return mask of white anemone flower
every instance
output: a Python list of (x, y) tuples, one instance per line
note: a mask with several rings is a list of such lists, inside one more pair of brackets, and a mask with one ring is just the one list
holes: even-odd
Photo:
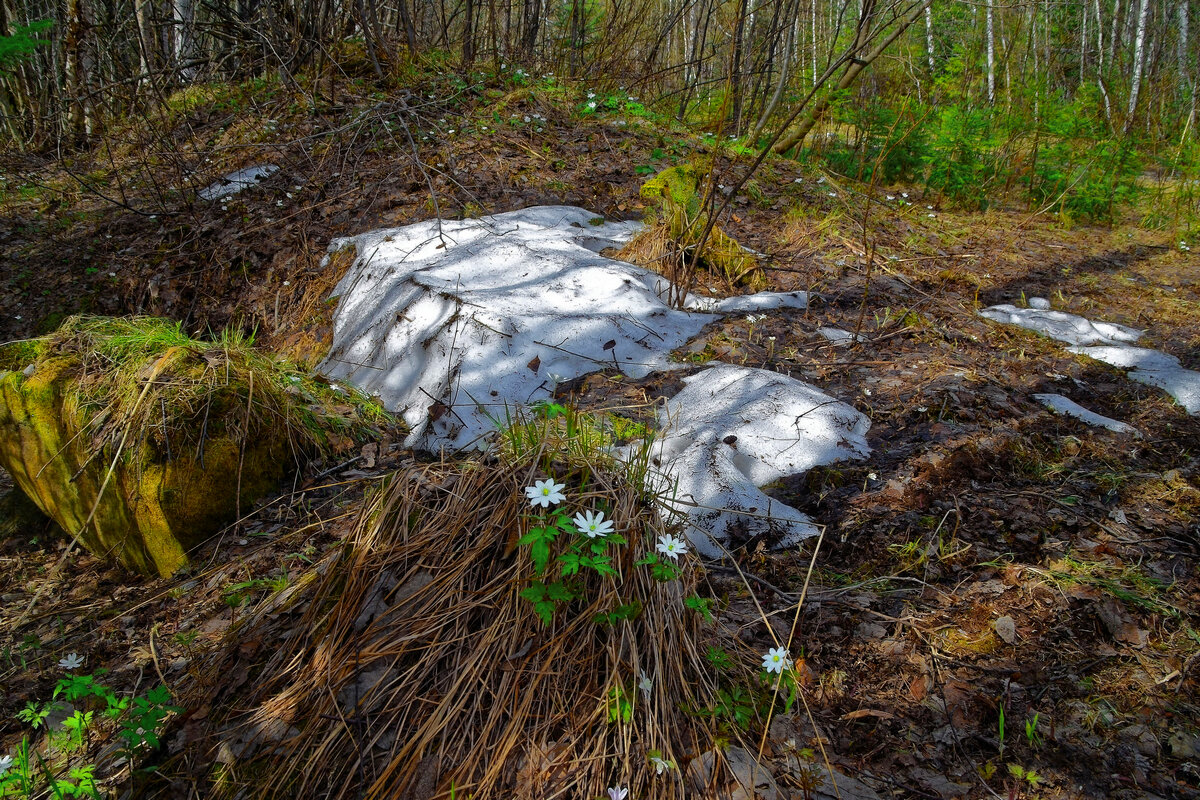
[(627, 787), (611, 787), (607, 789), (610, 800), (624, 800), (628, 796), (629, 790)]
[(657, 551), (665, 555), (673, 560), (677, 560), (679, 555), (686, 554), (688, 550), (688, 546), (682, 539), (669, 535), (661, 535), (658, 540)]
[(556, 505), (566, 499), (562, 490), (566, 488), (564, 484), (558, 484), (552, 478), (542, 481), (537, 481), (534, 486), (524, 488), (526, 495), (532, 505), (547, 508), (552, 505)]
[(603, 537), (613, 531), (613, 521), (604, 519), (604, 512), (580, 512), (574, 517), (573, 521), (578, 531), (590, 538)]
[(666, 760), (657, 755), (652, 755), (650, 758), (651, 764), (656, 768), (656, 774), (661, 775), (666, 771), (674, 768), (674, 764), (672, 761)]
[[(6, 775), (13, 763), (13, 759), (10, 755), (0, 756), (0, 776)], [(612, 791), (610, 790), (610, 796)]]
[(790, 669), (791, 665), (791, 661), (790, 656), (786, 648), (779, 647), (769, 649), (767, 653), (763, 656), (763, 669), (768, 672), (780, 673), (785, 669)]
[(58, 662), (58, 666), (66, 670), (76, 670), (84, 664), (84, 658), (75, 653), (70, 653)]

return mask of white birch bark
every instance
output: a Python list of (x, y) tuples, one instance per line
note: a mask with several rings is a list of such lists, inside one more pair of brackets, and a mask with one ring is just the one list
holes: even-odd
[(172, 5), (175, 30), (175, 48), (173, 53), (175, 66), (179, 70), (179, 74), (184, 82), (191, 82), (196, 73), (196, 68), (189, 63), (194, 60), (195, 55), (194, 38), (194, 16), (195, 8), (193, 0), (174, 0)]
[(1085, 2), (1081, 4), (1081, 31), (1079, 41), (1079, 82), (1081, 86), (1085, 80), (1085, 69), (1087, 54), (1088, 29), (1089, 11), (1087, 3)]
[(1179, 32), (1177, 46), (1177, 57), (1180, 74), (1190, 83), (1195, 79), (1188, 74), (1187, 54), (1189, 31), (1189, 20), (1187, 0), (1179, 0), (1177, 7), (1178, 28)]
[(817, 63), (817, 7), (816, 0), (811, 0), (811, 42), (812, 46), (811, 57), (811, 74), (812, 86), (815, 88), (818, 82)]
[(987, 64), (987, 93), (989, 105), (995, 102), (995, 57), (994, 34), (994, 0), (987, 0), (986, 9)]
[(1117, 52), (1120, 41), (1120, 28), (1119, 23), (1121, 15), (1121, 0), (1115, 0), (1113, 9), (1112, 26), (1109, 44), (1109, 62), (1116, 65)]
[(1144, 65), (1146, 28), (1149, 9), (1149, 0), (1141, 0), (1135, 38), (1135, 44), (1134, 59), (1127, 119), (1125, 125), (1126, 133), (1130, 128), (1137, 105)]
[(931, 75), (933, 74), (935, 68), (934, 53), (934, 41), (931, 4), (925, 8), (926, 43), (928, 64)]

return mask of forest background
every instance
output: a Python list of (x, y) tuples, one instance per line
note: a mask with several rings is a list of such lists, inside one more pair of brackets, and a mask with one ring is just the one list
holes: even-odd
[[(1195, 207), (1200, 150), (1195, 131), (1200, 50), (1191, 25), (1200, 7), (1194, 0), (1093, 0), (1021, 3), (859, 0), (610, 0), (352, 0), (3, 0), (0, 7), (0, 136), (7, 147), (36, 151), (88, 148), (102, 153), (115, 122), (162, 107), (196, 105), (198, 87), (252, 83), (298, 89), (314, 108), (337, 106), (335, 73), (370, 81), (381, 96), (427, 68), (446, 74), (445, 93), (461, 92), (489, 80), (569, 94), (582, 114), (614, 111), (672, 119), (731, 139), (749, 156), (769, 145), (779, 152), (801, 149), (826, 167), (856, 179), (919, 184), (942, 200), (980, 210), (1003, 196), (1090, 221), (1111, 222), (1115, 208), (1148, 190), (1154, 195), (1142, 221), (1153, 227), (1180, 223), (1180, 213)], [(1139, 182), (1148, 177), (1184, 180)]]

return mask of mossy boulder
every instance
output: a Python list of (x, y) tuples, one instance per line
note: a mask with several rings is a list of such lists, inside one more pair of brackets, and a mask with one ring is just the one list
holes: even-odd
[(136, 572), (169, 576), (188, 563), (188, 553), (277, 487), (303, 459), (328, 445), (329, 421), (323, 416), (321, 399), (312, 394), (314, 383), (281, 367), (239, 341), (201, 342), (182, 336), (177, 327), (159, 320), (74, 320), (40, 343), (33, 360), (25, 369), (0, 372), (0, 463), (30, 499), (92, 553), (111, 558)]
[(703, 173), (695, 164), (683, 163), (666, 169), (646, 181), (640, 189), (641, 196), (653, 203), (646, 228), (626, 249), (623, 255), (646, 265), (660, 265), (671, 259), (671, 251), (691, 253), (691, 257), (711, 271), (724, 277), (731, 285), (742, 284), (759, 289), (764, 280), (758, 256), (744, 247), (714, 224), (702, 248), (695, 252), (708, 221), (708, 216), (704, 208), (701, 184)]

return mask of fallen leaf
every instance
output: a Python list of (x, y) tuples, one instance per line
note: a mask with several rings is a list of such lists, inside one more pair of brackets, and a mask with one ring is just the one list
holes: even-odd
[(1103, 597), (1096, 605), (1097, 614), (1109, 632), (1116, 641), (1131, 645), (1136, 648), (1144, 647), (1148, 641), (1149, 632), (1139, 627), (1128, 612), (1114, 597)]
[(1005, 615), (995, 620), (993, 626), (998, 636), (1006, 643), (1011, 645), (1016, 641), (1016, 632), (1014, 620), (1011, 616)]

